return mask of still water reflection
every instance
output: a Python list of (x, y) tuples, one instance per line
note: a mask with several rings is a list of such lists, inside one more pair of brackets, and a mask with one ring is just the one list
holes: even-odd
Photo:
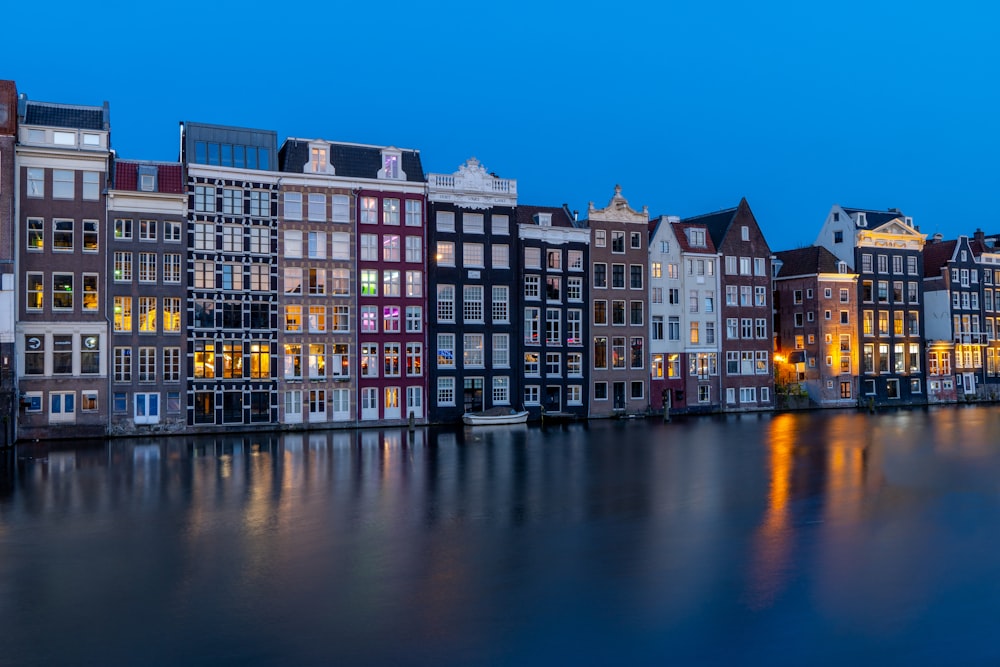
[(998, 664), (1000, 649), (992, 634), (1000, 600), (1000, 408), (946, 408), (869, 416), (848, 411), (695, 419), (670, 423), (621, 421), (552, 428), (516, 427), (452, 430), (395, 430), (128, 441), (71, 449), (22, 447), (0, 459), (0, 665), (717, 664)]

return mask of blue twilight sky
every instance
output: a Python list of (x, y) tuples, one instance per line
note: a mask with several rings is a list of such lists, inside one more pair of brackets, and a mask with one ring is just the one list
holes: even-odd
[(546, 3), (542, 2), (294, 2), (214, 1), (165, 5), (111, 2), (100, 5), (58, 0), (46, 3), (44, 23), (30, 3), (8, 8), (5, 66), (0, 71), (33, 100), (97, 105), (110, 101), (113, 145), (124, 159), (177, 160), (179, 120), (188, 120), (276, 130), (280, 141), (289, 136), (419, 148), (426, 172), (452, 173), (471, 155), (500, 176), (518, 180), (519, 202), (534, 205), (568, 205), (584, 214), (589, 201), (605, 206), (617, 182), (635, 209), (647, 204), (650, 214), (696, 215), (734, 206), (745, 195), (774, 251), (812, 244), (830, 205), (903, 209), (925, 233), (1000, 232), (990, 217), (998, 170), (997, 107), (1000, 60), (993, 46), (1000, 4), (956, 0), (946, 4), (899, 0), (743, 2), (735, 0)]

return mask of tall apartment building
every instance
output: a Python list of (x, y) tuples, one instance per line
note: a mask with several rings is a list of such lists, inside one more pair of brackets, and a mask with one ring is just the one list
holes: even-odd
[(678, 219), (664, 216), (653, 222), (649, 248), (650, 266), (650, 296), (651, 402), (654, 409), (661, 412), (665, 403), (672, 412), (714, 412), (720, 408), (720, 381), (718, 360), (721, 341), (719, 315), (719, 259), (712, 238), (704, 224), (697, 222), (682, 222)]
[(497, 407), (520, 406), (522, 388), (518, 339), (520, 332), (520, 283), (516, 281), (519, 246), (515, 218), (517, 199), (517, 180), (496, 177), (473, 156), (451, 174), (428, 174), (428, 249), (431, 254), (428, 290), (429, 314), (429, 341), (436, 351), (436, 363), (431, 366), (429, 378), (432, 395), (429, 415), (432, 422), (455, 422), (463, 413)]
[(332, 146), (327, 141), (288, 138), (279, 151), (282, 211), (278, 258), (282, 286), (279, 322), (279, 345), (282, 361), (278, 382), (281, 399), (280, 421), (284, 424), (331, 425), (356, 424), (358, 416), (357, 385), (358, 373), (356, 243), (357, 201), (354, 193), (357, 183), (338, 173), (331, 161)]
[(857, 288), (857, 275), (848, 271), (847, 264), (822, 247), (812, 246), (775, 253), (774, 303), (775, 315), (775, 355), (776, 389), (795, 396), (804, 391), (811, 405), (825, 407), (847, 407), (857, 405), (857, 391), (856, 380), (858, 361), (854, 352), (857, 341), (858, 323), (856, 304)]
[(522, 337), (517, 338), (518, 360), (523, 359), (519, 380), (523, 383), (522, 404), (532, 418), (542, 417), (541, 412), (565, 413), (577, 418), (585, 418), (589, 409), (591, 364), (588, 351), (590, 287), (586, 271), (590, 264), (590, 230), (564, 207), (519, 206), (517, 211), (518, 237), (521, 248), (517, 285), (523, 285), (523, 291), (515, 287), (523, 299)]
[(774, 379), (771, 365), (773, 316), (772, 308), (771, 251), (746, 200), (742, 199), (737, 207), (714, 213), (683, 220), (682, 224), (704, 226), (720, 258), (719, 286), (723, 296), (719, 319), (726, 324), (720, 348), (720, 354), (726, 365), (723, 373), (713, 366), (713, 359), (709, 357), (702, 362), (689, 358), (689, 371), (703, 377), (719, 373), (722, 410), (727, 411), (773, 410)]
[(645, 280), (649, 258), (647, 250), (649, 221), (646, 207), (641, 211), (633, 210), (622, 195), (620, 186), (616, 186), (614, 195), (604, 209), (598, 209), (590, 202), (586, 223), (591, 232), (591, 258), (592, 386), (589, 411), (590, 417), (606, 417), (647, 412), (650, 407), (648, 388), (650, 378), (647, 366), (647, 326), (648, 296)]
[(927, 402), (923, 359), (924, 339), (924, 318), (920, 317), (924, 272), (922, 251), (926, 237), (914, 227), (912, 219), (895, 209), (884, 211), (846, 208), (834, 204), (814, 244), (824, 247), (847, 264), (850, 270), (858, 275), (857, 305), (860, 319), (859, 340), (859, 399), (880, 406), (923, 404)]
[(17, 326), (19, 390), (24, 402), (19, 421), (19, 437), (74, 437), (103, 436), (107, 428), (107, 404), (108, 330), (105, 305), (107, 260), (106, 187), (110, 152), (110, 115), (108, 105), (90, 106), (34, 102), (22, 94), (18, 101), (18, 142), (16, 148), (18, 215), (17, 255), (20, 305)]
[(278, 290), (277, 261), (278, 205), (277, 138), (273, 131), (185, 122), (181, 124), (181, 160), (186, 171), (188, 261), (187, 266), (187, 368), (185, 405), (188, 425), (195, 430), (278, 423), (278, 399), (276, 374)]
[(185, 387), (187, 375), (186, 334), (188, 327), (187, 296), (187, 193), (180, 163), (114, 160), (107, 202), (110, 233), (107, 238), (106, 288), (102, 292), (111, 323), (111, 369), (110, 434), (138, 434), (152, 432), (180, 432), (186, 430)]
[(15, 179), (15, 152), (17, 121), (17, 94), (15, 82), (7, 80), (0, 80), (0, 446), (6, 446), (15, 442), (19, 400), (17, 395), (15, 329), (17, 315), (15, 286), (16, 282), (15, 243), (17, 225)]

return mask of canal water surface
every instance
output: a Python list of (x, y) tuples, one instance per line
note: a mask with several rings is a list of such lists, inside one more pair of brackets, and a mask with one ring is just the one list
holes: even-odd
[(1000, 664), (995, 628), (1000, 614), (1000, 407), (947, 408), (866, 415), (854, 411), (699, 418), (673, 421), (610, 421), (564, 426), (360, 431), (116, 441), (83, 447), (30, 445), (0, 455), (0, 665), (689, 665)]

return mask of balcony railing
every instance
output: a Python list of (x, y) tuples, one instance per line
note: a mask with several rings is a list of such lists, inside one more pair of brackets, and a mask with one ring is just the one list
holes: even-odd
[[(512, 195), (516, 195), (516, 180), (512, 179), (491, 178), (484, 181), (483, 184), (485, 191), (498, 194)], [(456, 184), (456, 179), (455, 175), (431, 174), (429, 177), (431, 187), (446, 190), (452, 190), (461, 189), (461, 184)], [(480, 186), (474, 189), (480, 190)]]
[(988, 341), (986, 332), (957, 332), (954, 337), (954, 342), (958, 344), (986, 345)]

